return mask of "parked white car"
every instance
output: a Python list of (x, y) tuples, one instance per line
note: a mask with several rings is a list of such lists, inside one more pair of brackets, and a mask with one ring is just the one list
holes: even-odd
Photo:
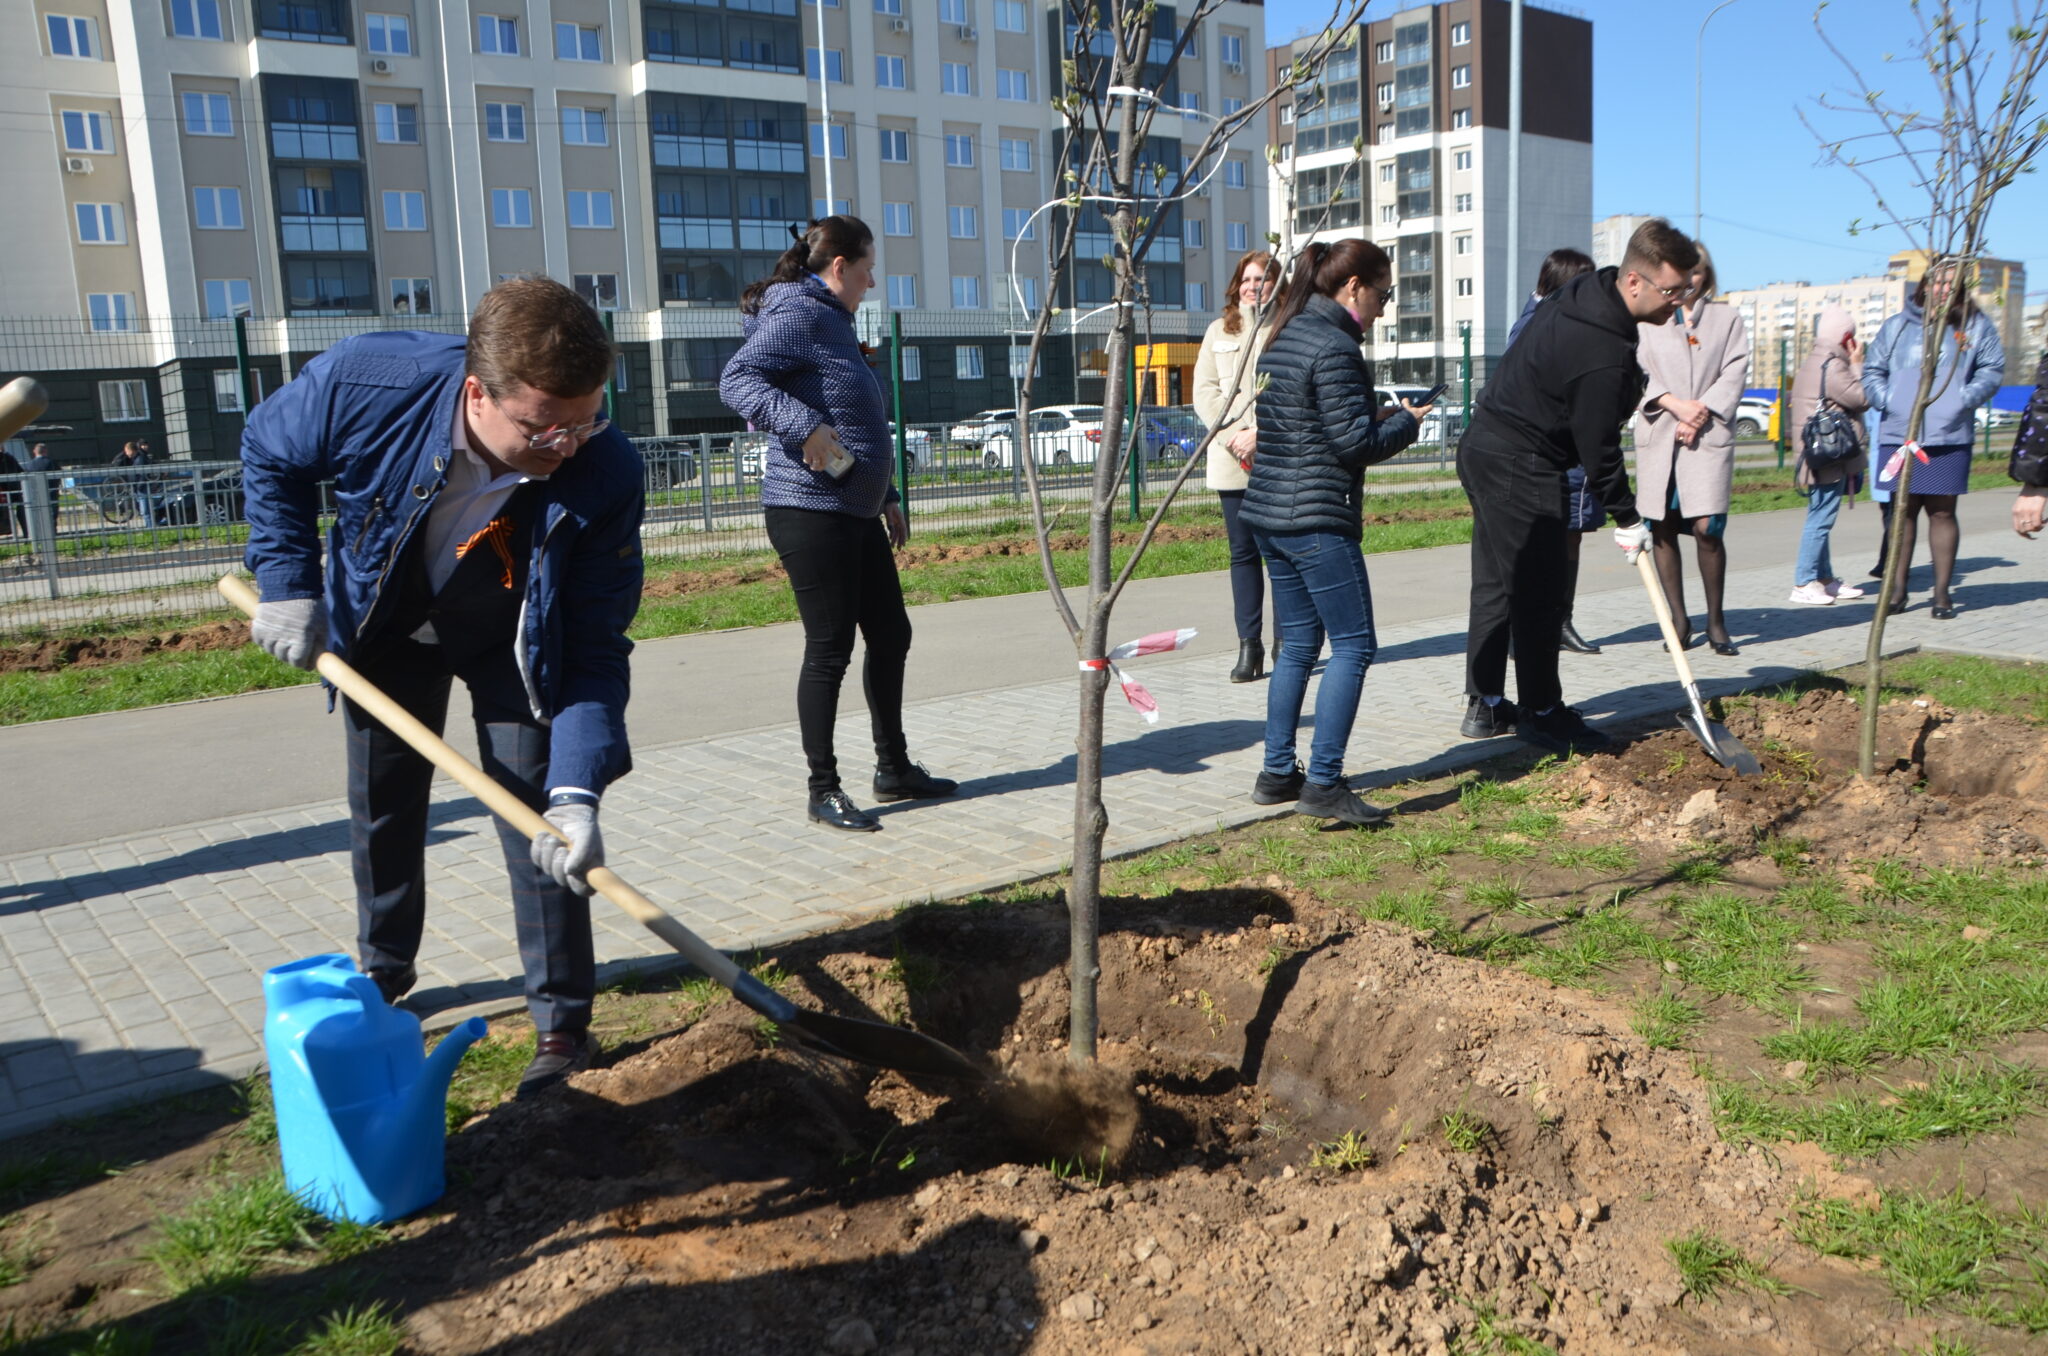
[(996, 432), (1014, 432), (1015, 408), (983, 410), (954, 425), (948, 430), (947, 437), (953, 442), (980, 447)]
[(1764, 438), (1768, 435), (1776, 405), (1773, 400), (1757, 397), (1742, 397), (1739, 402), (1737, 412), (1732, 426), (1736, 439), (1755, 440)]
[[(1037, 464), (1093, 464), (1099, 446), (1104, 412), (1100, 405), (1038, 406), (1031, 413), (1031, 447)], [(992, 469), (1015, 465), (1016, 443), (1014, 429), (991, 433), (983, 446), (983, 464)]]

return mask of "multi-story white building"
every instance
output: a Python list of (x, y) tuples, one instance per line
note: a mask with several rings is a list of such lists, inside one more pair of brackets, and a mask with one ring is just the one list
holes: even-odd
[(1602, 219), (1594, 224), (1592, 232), (1592, 246), (1589, 253), (1597, 268), (1618, 267), (1634, 232), (1643, 224), (1657, 218), (1647, 214), (1616, 214)]
[(1771, 283), (1761, 287), (1724, 291), (1721, 299), (1739, 310), (1751, 342), (1750, 383), (1753, 387), (1777, 387), (1783, 371), (1796, 372), (1812, 345), (1822, 310), (1833, 307), (1846, 311), (1855, 324), (1859, 341), (1868, 343), (1886, 318), (1900, 309), (1911, 284), (1902, 276), (1864, 276), (1819, 285), (1804, 281)]
[[(272, 385), (343, 333), (401, 323), (455, 324), (482, 293), (505, 275), (540, 271), (574, 285), (615, 319), (626, 352), (617, 415), (636, 434), (734, 427), (715, 397), (716, 374), (739, 340), (738, 293), (790, 243), (789, 227), (832, 208), (860, 215), (877, 233), (879, 285), (862, 323), (879, 339), (893, 310), (905, 315), (905, 415), (936, 419), (1010, 399), (1013, 331), (1044, 304), (1050, 214), (1031, 215), (1059, 190), (1059, 67), (1065, 8), (1045, 0), (575, 0), (33, 0), (11, 21), (16, 73), (0, 92), (0, 157), (17, 198), (0, 222), (0, 311), (1, 323), (2, 365), (44, 376), (69, 435), (50, 439), (64, 461), (104, 457), (125, 438), (154, 432), (176, 451), (226, 452), (240, 428), (233, 321), (245, 316), (262, 384)], [(1198, 334), (1233, 262), (1226, 241), (1264, 235), (1264, 204), (1242, 172), (1262, 156), (1263, 128), (1251, 127), (1229, 149), (1240, 170), (1181, 211), (1179, 228), (1153, 258), (1151, 306)], [(1264, 70), (1244, 53), (1263, 38), (1263, 8), (1233, 1), (1205, 24), (1188, 56), (1158, 82), (1172, 108), (1152, 137), (1161, 158), (1266, 90)], [(1088, 340), (1050, 348), (1050, 384), (1087, 370)], [(1072, 276), (1084, 304), (1103, 269), (1084, 247)], [(1157, 9), (1158, 51), (1180, 30), (1171, 6)], [(1012, 237), (1030, 232), (1012, 270)]]
[[(1455, 376), (1468, 330), (1476, 383), (1497, 359), (1545, 254), (1560, 246), (1584, 247), (1591, 228), (1591, 23), (1581, 18), (1529, 5), (1524, 14), (1524, 106), (1520, 174), (1520, 244), (1514, 269), (1507, 259), (1509, 46), (1511, 7), (1505, 0), (1443, 0), (1362, 25), (1358, 46), (1333, 56), (1320, 83), (1298, 91), (1276, 111), (1275, 136), (1281, 155), (1270, 176), (1271, 210), (1290, 251), (1316, 238), (1367, 235), (1394, 260), (1396, 300), (1368, 339), (1379, 377), (1422, 384)], [(1272, 51), (1273, 72), (1284, 71), (1304, 41)]]

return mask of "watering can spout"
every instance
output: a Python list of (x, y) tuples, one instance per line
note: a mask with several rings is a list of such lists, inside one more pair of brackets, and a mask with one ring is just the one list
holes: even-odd
[(447, 1094), (454, 1073), (467, 1048), (486, 1034), (488, 1028), (483, 1018), (471, 1017), (450, 1030), (429, 1054), (409, 1095), (405, 1119), (410, 1124), (415, 1116), (439, 1122), (444, 1117)]

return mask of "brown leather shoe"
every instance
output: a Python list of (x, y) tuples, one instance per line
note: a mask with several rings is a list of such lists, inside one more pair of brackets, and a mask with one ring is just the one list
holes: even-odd
[(544, 1032), (537, 1037), (535, 1056), (522, 1076), (515, 1092), (517, 1099), (533, 1096), (563, 1081), (571, 1075), (588, 1067), (593, 1053), (592, 1042), (587, 1032)]

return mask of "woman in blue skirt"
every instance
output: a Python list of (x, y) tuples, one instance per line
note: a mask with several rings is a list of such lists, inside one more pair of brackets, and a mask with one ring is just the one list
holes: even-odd
[[(1867, 352), (1862, 380), (1873, 410), (1881, 412), (1875, 487), (1891, 494), (1910, 455), (1914, 464), (1903, 504), (1894, 501), (1893, 512), (1905, 514), (1900, 556), (1890, 573), (1898, 581), (1888, 609), (1895, 612), (1908, 606), (1906, 580), (1915, 550), (1919, 515), (1927, 514), (1933, 577), (1931, 616), (1943, 620), (1955, 617), (1951, 591), (1960, 538), (1955, 499), (1967, 492), (1975, 433), (1975, 411), (1996, 393), (2004, 377), (2005, 355), (1995, 327), (1976, 307), (1965, 289), (1957, 286), (1954, 263), (1936, 263), (1925, 273), (1902, 311), (1886, 320)], [(1926, 314), (1942, 312), (1941, 351), (1916, 451), (1903, 453), (1923, 359)]]

